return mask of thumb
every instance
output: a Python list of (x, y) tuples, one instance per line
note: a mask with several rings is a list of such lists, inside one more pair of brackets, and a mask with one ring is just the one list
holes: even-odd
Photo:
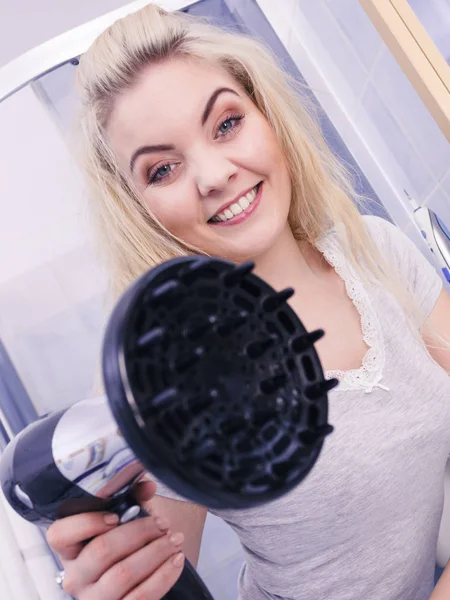
[(149, 478), (145, 477), (136, 483), (133, 487), (133, 494), (136, 499), (140, 505), (144, 505), (152, 499), (156, 492), (156, 483)]

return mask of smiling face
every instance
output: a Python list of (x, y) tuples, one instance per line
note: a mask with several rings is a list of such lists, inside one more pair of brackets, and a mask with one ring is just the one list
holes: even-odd
[(123, 170), (132, 180), (149, 212), (173, 235), (209, 254), (237, 261), (258, 257), (267, 251), (286, 228), (291, 195), (291, 183), (284, 157), (269, 123), (232, 76), (220, 67), (183, 58), (177, 58), (149, 66), (136, 84), (117, 99), (107, 127), (107, 136)]

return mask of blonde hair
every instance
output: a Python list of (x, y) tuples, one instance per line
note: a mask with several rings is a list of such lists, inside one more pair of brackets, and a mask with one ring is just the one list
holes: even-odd
[(280, 68), (269, 50), (259, 41), (251, 37), (213, 26), (206, 21), (180, 12), (167, 12), (152, 3), (137, 12), (117, 21), (102, 34), (82, 57), (78, 71), (78, 86), (82, 103), (80, 121), (83, 143), (83, 166), (88, 179), (99, 234), (112, 277), (112, 290), (115, 298), (143, 272), (161, 262), (177, 256), (202, 252), (170, 234), (144, 207), (130, 181), (121, 173), (114, 155), (108, 145), (105, 131), (115, 100), (120, 93), (130, 87), (149, 64), (178, 56), (204, 60), (218, 64), (225, 68), (243, 88), (272, 126), (285, 156), (292, 183), (292, 197), (288, 221), (296, 239), (314, 244), (322, 234), (335, 225), (342, 224), (345, 234), (342, 241), (348, 260), (356, 266), (364, 278), (373, 276), (394, 293), (416, 324), (420, 318), (409, 295), (392, 274), (367, 232), (355, 202), (364, 202), (355, 192), (349, 174), (327, 146), (310, 105), (297, 82)]

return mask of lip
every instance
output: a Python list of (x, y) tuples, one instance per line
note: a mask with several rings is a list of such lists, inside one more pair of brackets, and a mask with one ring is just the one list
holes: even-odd
[[(228, 221), (212, 222), (207, 224), (213, 226), (230, 226), (241, 223), (249, 217), (256, 209), (259, 205), (262, 193), (263, 183), (262, 181), (257, 185), (259, 186), (258, 191), (252, 203), (245, 209), (240, 213)], [(234, 203), (243, 196), (244, 196), (249, 192), (253, 190), (257, 186), (253, 186), (246, 191), (238, 196), (232, 201), (226, 204), (216, 212), (214, 216), (226, 209)]]

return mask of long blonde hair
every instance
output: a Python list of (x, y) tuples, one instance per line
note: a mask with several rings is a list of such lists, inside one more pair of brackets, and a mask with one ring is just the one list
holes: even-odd
[(133, 281), (145, 271), (163, 261), (177, 256), (202, 252), (171, 235), (143, 206), (135, 189), (120, 171), (116, 159), (107, 142), (105, 131), (116, 97), (134, 83), (144, 68), (151, 64), (179, 55), (216, 63), (226, 69), (244, 89), (272, 126), (285, 156), (292, 183), (292, 197), (288, 221), (296, 239), (314, 244), (321, 235), (336, 224), (342, 224), (345, 232), (342, 241), (348, 260), (355, 265), (365, 278), (373, 276), (393, 292), (416, 324), (419, 317), (410, 296), (392, 274), (367, 232), (355, 202), (362, 202), (354, 190), (350, 176), (328, 147), (322, 135), (312, 108), (298, 83), (280, 68), (270, 51), (263, 43), (251, 37), (216, 27), (204, 20), (179, 12), (167, 12), (152, 3), (137, 12), (117, 21), (104, 32), (81, 58), (77, 82), (82, 104), (80, 119), (83, 148), (83, 165), (88, 181), (99, 234), (111, 274), (113, 296), (117, 297)]

